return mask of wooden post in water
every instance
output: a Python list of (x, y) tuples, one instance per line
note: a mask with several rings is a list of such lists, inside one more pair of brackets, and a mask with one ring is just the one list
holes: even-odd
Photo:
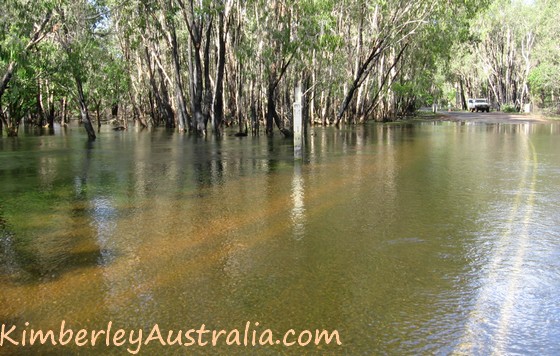
[(302, 105), (301, 101), (302, 99), (301, 86), (302, 85), (298, 84), (295, 89), (295, 100), (293, 104), (293, 128), (294, 150), (294, 159), (302, 159), (303, 136), (302, 133), (303, 126), (302, 111)]

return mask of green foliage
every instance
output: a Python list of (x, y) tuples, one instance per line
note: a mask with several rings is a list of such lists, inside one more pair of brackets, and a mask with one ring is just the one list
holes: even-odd
[(503, 112), (508, 113), (516, 113), (518, 112), (517, 108), (513, 105), (509, 104), (505, 104), (499, 109)]
[(298, 3), (298, 10), (299, 19), (297, 33), (297, 40), (302, 53), (307, 53), (312, 50), (323, 50), (329, 52), (335, 51), (342, 45), (343, 41), (342, 37), (335, 33), (336, 23), (336, 19), (333, 13), (335, 3), (330, 0), (306, 0)]
[[(471, 34), (463, 44), (456, 46), (456, 55), (453, 59), (449, 79), (456, 82), (460, 80), (465, 84), (469, 84), (467, 95), (491, 95), (494, 101), (511, 104), (517, 101), (525, 102), (539, 98), (544, 102), (546, 97), (553, 98), (552, 93), (560, 90), (560, 49), (557, 44), (560, 33), (560, 3), (556, 1), (539, 0), (532, 2), (517, 0), (494, 0), (486, 11), (481, 12), (471, 20)], [(529, 92), (522, 89), (527, 87)]]
[(11, 124), (15, 126), (19, 121), (35, 109), (35, 102), (36, 84), (32, 79), (28, 73), (24, 73), (21, 69), (11, 84), (11, 89), (6, 92), (3, 98), (3, 103), (7, 108), (11, 122)]
[(557, 74), (559, 69), (554, 64), (548, 63), (540, 64), (531, 70), (528, 80), (531, 87), (532, 88), (538, 91), (541, 90), (552, 89), (555, 87), (554, 78)]

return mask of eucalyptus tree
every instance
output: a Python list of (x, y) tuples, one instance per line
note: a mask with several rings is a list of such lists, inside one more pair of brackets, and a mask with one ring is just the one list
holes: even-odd
[(2, 25), (1, 30), (3, 50), (2, 51), (2, 64), (6, 66), (0, 82), (0, 101), (6, 89), (8, 84), (11, 79), (18, 64), (18, 60), (24, 60), (24, 57), (44, 38), (48, 31), (48, 25), (52, 16), (52, 10), (50, 6), (40, 7), (38, 18), (34, 1), (16, 0), (11, 0), (6, 3), (2, 15)]
[(180, 52), (179, 43), (177, 39), (176, 20), (176, 15), (179, 9), (172, 0), (161, 0), (157, 2), (161, 10), (156, 14), (152, 13), (157, 25), (164, 35), (171, 57), (171, 65), (174, 81), (174, 88), (176, 104), (176, 115), (178, 123), (178, 127), (180, 131), (186, 130), (187, 126), (192, 126), (188, 116), (185, 96), (183, 90), (183, 80), (181, 70)]
[(476, 35), (480, 36), (476, 51), (484, 76), (484, 81), (491, 91), (486, 94), (493, 96), (499, 104), (513, 104), (524, 101), (526, 81), (528, 72), (527, 68), (530, 68), (530, 52), (534, 43), (534, 30), (527, 15), (529, 15), (524, 5), (503, 0), (494, 2), (485, 15), (480, 17), (476, 23)]
[(534, 10), (540, 15), (538, 21), (539, 25), (536, 31), (537, 39), (534, 50), (534, 66), (531, 68), (528, 79), (532, 96), (539, 98), (540, 104), (542, 108), (549, 110), (556, 114), (560, 114), (560, 46), (558, 46), (558, 39), (560, 35), (560, 2), (556, 1), (538, 1)]
[[(109, 20), (112, 31), (114, 58), (116, 63), (120, 63), (124, 76), (123, 81), (127, 84), (128, 92), (122, 95), (121, 106), (126, 110), (126, 105), (131, 106), (135, 116), (141, 119), (142, 125), (149, 125), (158, 126), (163, 123), (166, 127), (171, 128), (178, 126), (180, 121), (184, 124), (184, 119), (178, 120), (173, 107), (173, 93), (176, 92), (182, 98), (184, 93), (182, 87), (174, 84), (174, 78), (166, 55), (168, 47), (161, 21), (165, 24), (173, 19), (167, 19), (161, 6), (161, 2), (138, 0), (119, 1), (108, 0), (107, 5), (110, 10)], [(148, 119), (144, 119), (145, 113), (148, 113)]]
[[(262, 101), (262, 115), (264, 116), (267, 134), (271, 135), (275, 126), (286, 136), (290, 136), (292, 91), (298, 83), (306, 82), (311, 112), (315, 111), (315, 94), (324, 87), (321, 83), (330, 81), (326, 78), (319, 78), (322, 65), (328, 68), (327, 51), (336, 49), (338, 37), (331, 32), (335, 22), (333, 15), (335, 1), (326, 0), (282, 1), (268, 2), (259, 0), (254, 2), (245, 10), (247, 26), (237, 53), (240, 61), (251, 62), (246, 66), (251, 72), (246, 75), (251, 78), (250, 92), (252, 117), (256, 108)], [(252, 85), (255, 78), (261, 83)]]
[[(338, 84), (344, 80), (337, 68), (347, 61), (340, 55), (344, 39), (336, 30), (336, 10), (337, 2), (330, 0), (307, 0), (298, 2), (293, 12), (291, 40), (295, 42), (295, 55), (283, 88), (286, 93), (291, 93), (294, 87), (301, 86), (304, 94), (303, 111), (305, 121), (313, 124), (317, 116), (321, 117), (321, 120), (325, 119), (331, 97), (336, 94)], [(291, 113), (291, 95), (285, 95), (284, 108)], [(317, 107), (322, 110), (317, 113)]]
[(256, 43), (258, 56), (263, 69), (262, 83), (265, 88), (266, 106), (266, 115), (265, 119), (266, 127), (266, 134), (270, 136), (273, 132), (274, 123), (281, 130), (287, 134), (284, 127), (283, 122), (277, 111), (276, 102), (277, 89), (280, 82), (284, 76), (295, 54), (297, 44), (292, 40), (292, 28), (291, 24), (293, 12), (293, 8), (297, 6), (296, 2), (289, 0), (281, 0), (272, 2), (264, 1), (258, 1), (252, 9), (254, 13), (250, 14), (255, 17), (252, 36), (259, 36)]
[[(469, 40), (457, 46), (457, 54), (454, 58), (451, 71), (460, 88), (461, 97), (482, 95), (490, 97), (498, 106), (506, 105), (519, 108), (525, 103), (529, 102), (536, 92), (542, 94), (541, 89), (553, 94), (551, 83), (559, 72), (554, 70), (559, 56), (556, 38), (559, 34), (557, 18), (560, 14), (558, 2), (545, 0), (529, 2), (518, 0), (494, 0), (491, 5), (472, 20), (472, 34)], [(545, 96), (540, 95), (543, 102)]]
[(52, 4), (48, 1), (43, 1), (38, 4), (34, 1), (22, 0), (5, 0), (0, 15), (0, 115), (0, 134), (2, 130), (2, 121), (8, 125), (9, 135), (17, 135), (17, 128), (20, 118), (15, 116), (8, 120), (6, 116), (10, 114), (2, 109), (2, 99), (19, 65), (26, 62), (28, 57), (32, 51), (45, 37), (51, 30), (53, 13)]
[[(445, 4), (440, 2), (429, 17), (427, 23), (414, 36), (414, 41), (411, 41), (400, 63), (395, 71), (397, 75), (390, 80), (388, 87), (394, 93), (393, 113), (402, 116), (413, 111), (420, 105), (430, 105), (442, 101), (450, 103), (454, 102), (458, 93), (450, 74), (452, 70), (453, 59), (457, 57), (466, 59), (458, 69), (467, 72), (474, 70), (468, 63), (468, 52), (463, 51), (461, 45), (468, 41), (470, 33), (469, 19), (486, 4), (482, 2), (465, 2), (461, 4)], [(380, 117), (386, 117), (388, 113), (381, 113)], [(453, 82), (450, 86), (449, 81)], [(453, 44), (457, 44), (456, 48)]]
[[(387, 69), (383, 68), (384, 54), (388, 51), (389, 53), (387, 60), (393, 62), (399, 60), (407, 45), (406, 41), (424, 22), (432, 9), (433, 5), (426, 2), (391, 1), (383, 3), (378, 3), (371, 5), (363, 3), (356, 10), (361, 13), (365, 12), (358, 25), (356, 44), (357, 51), (352, 72), (352, 81), (345, 91), (344, 98), (337, 113), (335, 124), (340, 123), (356, 92), (368, 77), (370, 73), (377, 68), (379, 73), (386, 74)], [(397, 55), (388, 50), (398, 45), (401, 46)], [(379, 91), (384, 86), (383, 78), (379, 85)], [(367, 21), (369, 26), (364, 26), (364, 21)], [(391, 64), (389, 71), (395, 67)]]
[[(335, 124), (341, 123), (357, 93), (360, 101), (364, 99), (360, 94), (362, 85), (367, 86), (367, 92), (373, 93), (369, 98), (369, 103), (363, 107), (358, 102), (357, 107), (362, 107), (359, 113), (364, 121), (373, 113), (374, 118), (381, 119), (394, 115), (397, 101), (401, 101), (396, 94), (406, 94), (414, 87), (421, 90), (426, 90), (415, 84), (421, 71), (416, 72), (415, 67), (425, 68), (434, 66), (433, 56), (438, 57), (445, 61), (443, 42), (449, 43), (458, 38), (450, 31), (444, 30), (451, 25), (456, 32), (466, 25), (464, 19), (471, 15), (480, 7), (485, 5), (485, 1), (467, 1), (459, 3), (451, 3), (441, 0), (428, 0), (412, 2), (403, 0), (394, 0), (373, 3), (357, 2), (357, 8), (348, 7), (354, 12), (349, 18), (358, 18), (356, 28), (348, 31), (354, 44), (349, 49), (354, 49), (352, 65), (350, 80), (346, 85), (343, 99), (336, 114)], [(392, 88), (394, 82), (399, 76), (408, 83), (397, 84)], [(442, 34), (448, 35), (442, 39), (437, 38)], [(344, 21), (350, 27), (354, 22)]]
[[(119, 120), (119, 108), (129, 92), (129, 79), (126, 75), (124, 64), (108, 47), (101, 45), (98, 47), (91, 48), (89, 55), (97, 59), (90, 64), (88, 73), (88, 77), (84, 84), (84, 91), (88, 98), (89, 105), (95, 113), (95, 118), (97, 122), (98, 132), (100, 129), (104, 108), (110, 109), (112, 118), (114, 122), (123, 127), (127, 127), (128, 119)], [(131, 105), (132, 109), (133, 119), (138, 121), (142, 127), (148, 127), (144, 119), (142, 114), (137, 110), (136, 105)]]
[(104, 14), (100, 13), (102, 9), (97, 2), (88, 0), (59, 2), (54, 10), (60, 22), (57, 25), (56, 37), (62, 51), (65, 55), (66, 66), (75, 83), (75, 96), (78, 102), (81, 120), (90, 140), (95, 140), (96, 136), (91, 120), (88, 105), (87, 91), (84, 89), (92, 71), (96, 69), (95, 65), (97, 58), (96, 51), (100, 45), (99, 41), (106, 33), (107, 29), (104, 23)]
[(232, 11), (234, 7), (234, 0), (220, 0), (216, 2), (216, 10), (218, 19), (217, 26), (216, 41), (217, 43), (215, 87), (213, 98), (213, 122), (212, 120), (213, 131), (218, 135), (222, 135), (222, 126), (224, 118), (224, 80), (226, 67), (227, 49), (227, 40), (230, 24), (233, 20)]

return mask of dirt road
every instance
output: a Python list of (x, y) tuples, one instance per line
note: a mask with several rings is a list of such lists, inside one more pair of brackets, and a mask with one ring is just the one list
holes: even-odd
[(501, 112), (475, 113), (461, 111), (443, 112), (437, 112), (442, 115), (444, 120), (463, 122), (488, 123), (544, 123), (550, 121), (532, 115), (524, 114), (510, 114)]

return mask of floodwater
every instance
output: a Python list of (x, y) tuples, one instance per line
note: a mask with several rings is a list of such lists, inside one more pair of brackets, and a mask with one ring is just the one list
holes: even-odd
[[(160, 130), (116, 132), (107, 129), (91, 144), (80, 127), (46, 136), (23, 134), (17, 139), (0, 137), (0, 321), (4, 326), (0, 354), (130, 354), (141, 346), (129, 342), (106, 344), (104, 333), (95, 346), (68, 344), (45, 342), (29, 346), (29, 334), (38, 330), (59, 332), (63, 320), (65, 329), (80, 330), (124, 330), (143, 331), (145, 341), (156, 323), (165, 339), (170, 331), (205, 328), (211, 330), (239, 330), (242, 345), (226, 345), (225, 335), (216, 345), (163, 345), (156, 338), (142, 345), (139, 354), (307, 355), (440, 354), (473, 355), (560, 354), (560, 124), (482, 124), (427, 122), (397, 125), (370, 125), (344, 129), (312, 128), (302, 161), (294, 161), (292, 144), (280, 137), (202, 139)], [(341, 342), (286, 346), (275, 342), (291, 328), (299, 335), (303, 330), (337, 330)], [(262, 336), (267, 328), (275, 334), (272, 343), (251, 345), (252, 332)], [(243, 332), (249, 323), (249, 344), (244, 346)], [(4, 335), (21, 342), (16, 347)]]

